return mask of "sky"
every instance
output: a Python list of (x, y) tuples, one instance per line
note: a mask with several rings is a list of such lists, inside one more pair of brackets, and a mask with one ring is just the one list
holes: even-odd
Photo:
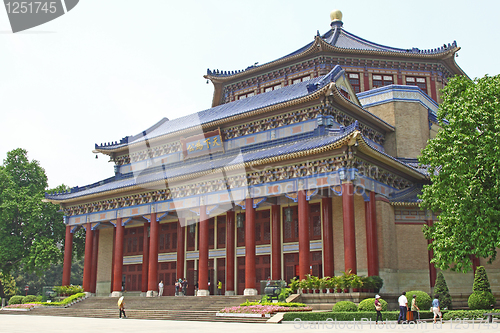
[(499, 45), (496, 41), (500, 28), (500, 1), (421, 0), (417, 1), (362, 0), (352, 1), (296, 1), (256, 0), (252, 1), (82, 0), (73, 10), (55, 20), (23, 32), (12, 34), (6, 11), (0, 8), (0, 160), (4, 159), (8, 151), (18, 148), (26, 148), (30, 159), (38, 160), (47, 173), (50, 188), (60, 185), (83, 186), (113, 176), (113, 165), (107, 156), (99, 154), (99, 158), (92, 152), (95, 143), (118, 141), (125, 136), (139, 133), (165, 117), (171, 119), (210, 108), (214, 89), (203, 77), (207, 69), (241, 70), (257, 62), (264, 64), (294, 51), (312, 41), (318, 29), (322, 34), (330, 29), (330, 11), (340, 9), (343, 14), (344, 29), (358, 36), (379, 44), (401, 48), (435, 48), (456, 40), (460, 49), (456, 63), (472, 78), (500, 74)]

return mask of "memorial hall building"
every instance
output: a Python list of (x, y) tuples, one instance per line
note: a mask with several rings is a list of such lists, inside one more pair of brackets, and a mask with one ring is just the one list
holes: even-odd
[[(65, 193), (47, 194), (46, 199), (61, 206), (65, 216), (66, 232), (63, 285), (69, 285), (73, 234), (78, 228), (86, 228), (83, 286), (86, 291), (100, 295), (120, 295), (123, 290), (155, 295), (160, 281), (165, 283), (164, 295), (174, 295), (174, 280), (186, 277), (189, 284), (187, 295), (193, 295), (196, 281), (199, 296), (214, 294), (217, 282), (221, 279), (224, 295), (260, 295), (260, 281), (268, 279), (289, 281), (294, 277), (338, 275), (349, 270), (360, 275), (381, 277), (385, 282), (381, 293), (396, 293), (406, 289), (431, 291), (436, 275), (421, 227), (433, 223), (437, 215), (420, 209), (418, 195), (430, 179), (425, 166), (419, 165), (417, 158), (429, 139), (434, 137), (440, 128), (436, 113), (440, 99), (440, 91), (453, 75), (466, 75), (454, 60), (459, 48), (455, 42), (430, 49), (388, 47), (366, 40), (344, 30), (341, 11), (332, 11), (330, 28), (323, 34), (318, 33), (308, 45), (289, 45), (297, 50), (276, 60), (235, 71), (207, 70), (205, 78), (213, 83), (214, 91), (211, 108), (172, 120), (164, 118), (147, 129), (137, 128), (138, 134), (105, 144), (96, 144), (94, 153), (107, 155), (114, 164), (114, 176), (89, 185), (76, 187)], [(473, 274), (445, 273), (451, 293), (466, 293), (471, 290)]]

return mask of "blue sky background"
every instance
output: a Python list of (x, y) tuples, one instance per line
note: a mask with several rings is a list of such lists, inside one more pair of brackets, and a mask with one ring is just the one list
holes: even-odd
[(312, 40), (318, 30), (324, 34), (330, 27), (329, 13), (336, 8), (343, 12), (344, 28), (351, 33), (380, 44), (403, 48), (435, 48), (455, 40), (461, 48), (456, 62), (471, 78), (499, 74), (498, 44), (500, 1), (308, 1), (246, 1), (82, 0), (72, 11), (56, 20), (21, 33), (12, 34), (5, 10), (0, 10), (0, 159), (6, 158), (6, 152), (19, 147), (27, 149), (31, 158), (37, 159), (46, 170), (51, 188), (62, 183), (72, 186), (89, 184), (113, 175), (113, 165), (101, 154), (97, 160), (92, 152), (95, 143), (114, 141), (144, 130), (164, 117), (172, 119), (211, 107), (213, 88), (202, 77), (207, 69), (238, 70), (258, 62), (263, 64), (294, 51)]

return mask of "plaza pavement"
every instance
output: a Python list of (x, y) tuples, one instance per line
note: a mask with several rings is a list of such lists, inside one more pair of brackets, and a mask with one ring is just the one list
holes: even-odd
[(11, 333), (43, 333), (47, 332), (56, 333), (68, 332), (75, 333), (91, 333), (96, 332), (103, 333), (128, 332), (167, 333), (186, 332), (219, 333), (226, 332), (249, 333), (263, 333), (270, 332), (274, 333), (310, 331), (317, 332), (350, 332), (403, 332), (408, 331), (449, 333), (450, 332), (474, 332), (478, 331), (489, 332), (500, 332), (500, 324), (496, 323), (489, 327), (476, 324), (472, 327), (472, 322), (454, 322), (452, 326), (449, 322), (445, 322), (441, 325), (434, 326), (430, 323), (416, 326), (398, 325), (394, 322), (376, 327), (367, 323), (355, 325), (351, 323), (332, 323), (328, 326), (306, 323), (274, 324), (251, 324), (204, 322), (182, 321), (150, 320), (124, 319), (110, 319), (67, 317), (35, 316), (0, 314), (0, 332)]

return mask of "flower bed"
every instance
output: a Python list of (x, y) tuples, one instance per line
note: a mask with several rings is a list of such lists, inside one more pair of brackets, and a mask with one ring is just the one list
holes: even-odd
[(27, 303), (25, 304), (15, 304), (6, 306), (2, 309), (7, 310), (14, 310), (25, 311), (29, 311), (30, 309), (41, 305), (38, 303)]
[(238, 313), (255, 314), (259, 314), (263, 315), (268, 314), (273, 314), (279, 312), (291, 312), (308, 311), (312, 311), (312, 307), (291, 307), (268, 305), (252, 305), (250, 306), (242, 306), (228, 307), (223, 309), (218, 312), (221, 313)]

